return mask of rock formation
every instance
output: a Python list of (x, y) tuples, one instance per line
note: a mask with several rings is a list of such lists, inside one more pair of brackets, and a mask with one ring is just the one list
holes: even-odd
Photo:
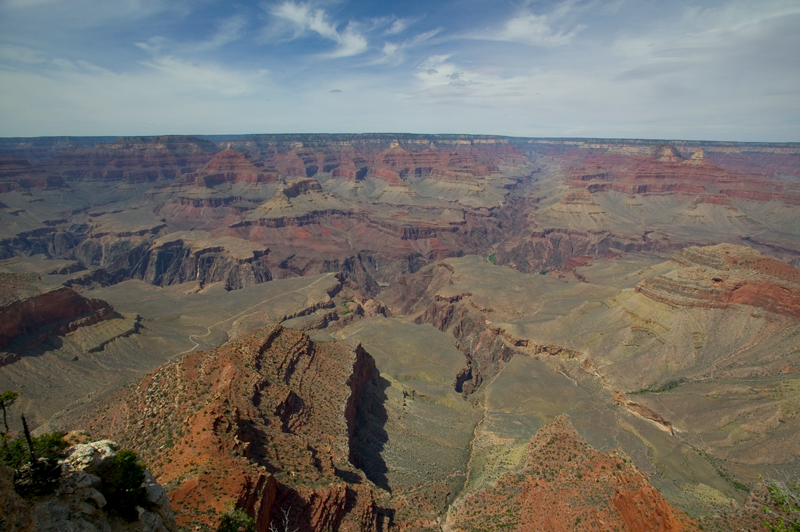
[[(45, 286), (34, 274), (20, 274), (0, 273), (0, 314), (3, 318), (0, 322), (0, 349), (19, 349), (39, 342), (50, 334), (64, 334), (86, 325), (90, 325), (114, 316), (114, 310), (106, 301), (85, 298), (69, 288), (56, 288)], [(0, 361), (0, 365), (15, 360), (16, 356), (10, 355)]]
[(350, 529), (375, 529), (383, 518), (377, 502), (375, 489), (354, 466), (350, 441), (356, 428), (354, 420), (360, 405), (361, 388), (375, 375), (374, 362), (360, 346), (313, 342), (303, 333), (274, 325), (209, 352), (190, 354), (179, 361), (154, 371), (127, 394), (109, 405), (99, 417), (86, 421), (86, 427), (94, 433), (112, 435), (139, 452), (159, 480), (167, 486), (180, 524), (187, 526), (197, 523), (214, 524), (218, 516), (208, 510), (222, 511), (228, 502), (236, 502), (259, 522), (257, 530), (267, 530), (270, 523), (281, 516), (280, 509), (292, 510), (291, 520), (303, 530)]
[(146, 471), (142, 486), (146, 489), (148, 508), (140, 508), (138, 520), (131, 523), (107, 512), (108, 501), (101, 478), (104, 472), (112, 466), (119, 447), (117, 443), (109, 440), (104, 440), (74, 445), (68, 448), (66, 458), (61, 461), (61, 475), (54, 493), (31, 500), (21, 498), (14, 490), (12, 469), (0, 464), (0, 525), (5, 530), (18, 530), (44, 532), (67, 530), (85, 530), (145, 532), (177, 532), (178, 528), (169, 501), (162, 486)]
[(67, 181), (99, 180), (104, 181), (147, 182), (175, 179), (182, 174), (191, 173), (208, 162), (217, 151), (217, 147), (211, 142), (192, 137), (182, 136), (163, 136), (161, 137), (122, 137), (110, 144), (99, 144), (95, 146), (83, 148), (77, 147), (58, 154), (43, 165), (49, 171)]
[[(2, 368), (0, 384), (26, 383), (24, 402), (40, 394), (47, 406), (36, 422), (52, 417), (62, 427), (99, 403), (105, 413), (87, 417), (87, 425), (139, 449), (169, 490), (184, 526), (211, 526), (227, 501), (247, 510), (263, 530), (290, 508), (292, 524), (303, 530), (344, 529), (484, 528), (490, 518), (452, 508), (450, 521), (438, 523), (455, 497), (511, 501), (506, 521), (575, 529), (596, 524), (641, 530), (674, 529), (682, 519), (641, 477), (646, 474), (671, 502), (698, 515), (745, 502), (742, 486), (768, 467), (797, 471), (798, 363), (800, 232), (800, 145), (584, 139), (519, 139), (485, 136), (377, 135), (250, 135), (213, 142), (192, 137), (0, 141), (0, 152), (37, 163), (0, 162), (0, 258), (4, 272), (37, 272), (50, 286), (3, 306), (3, 318), (37, 298), (58, 298), (57, 308), (85, 306), (87, 323), (107, 312), (68, 289), (95, 290), (129, 314), (40, 343), (36, 355)], [(623, 448), (642, 474), (601, 454), (584, 453), (620, 474), (607, 476), (588, 465), (546, 479), (524, 460), (532, 434), (564, 412), (594, 449)], [(0, 319), (7, 342), (28, 344), (75, 324), (71, 311), (25, 328)], [(168, 359), (172, 361), (113, 401), (104, 402), (125, 376), (140, 377)], [(600, 513), (571, 512), (555, 492), (568, 493), (568, 502), (603, 500)], [(237, 333), (264, 320), (264, 311), (287, 320), (248, 337)], [(328, 333), (362, 342), (375, 358), (375, 369), (363, 350), (321, 340)], [(524, 512), (545, 501), (559, 517), (548, 524)], [(543, 431), (586, 451), (567, 426)], [(64, 382), (36, 392), (36, 378), (60, 379)], [(556, 468), (541, 446), (529, 453)], [(582, 483), (577, 473), (601, 482)], [(315, 280), (290, 279), (324, 273)]]
[(688, 517), (669, 503), (626, 456), (615, 453), (598, 453), (576, 433), (568, 418), (561, 416), (552, 423), (540, 429), (531, 441), (524, 464), (518, 471), (501, 477), (496, 484), (464, 495), (450, 510), (443, 528), (455, 532), (480, 529), (488, 530), (509, 529), (519, 531), (579, 531), (583, 530), (657, 532), (701, 530)]
[(0, 193), (6, 193), (14, 190), (34, 188), (55, 188), (64, 185), (64, 181), (59, 176), (51, 176), (42, 168), (38, 166), (33, 166), (26, 160), (0, 157)]
[(676, 306), (707, 308), (725, 308), (730, 304), (740, 304), (763, 308), (768, 311), (800, 318), (800, 271), (777, 259), (764, 255), (750, 248), (725, 244), (703, 248), (693, 247), (683, 249), (673, 254), (673, 259), (680, 267), (666, 274), (641, 281), (635, 290), (654, 300)]
[(202, 168), (196, 172), (180, 176), (180, 183), (193, 183), (198, 186), (213, 187), (222, 183), (267, 183), (280, 181), (280, 175), (274, 171), (267, 171), (262, 164), (254, 160), (248, 155), (229, 148), (218, 154)]

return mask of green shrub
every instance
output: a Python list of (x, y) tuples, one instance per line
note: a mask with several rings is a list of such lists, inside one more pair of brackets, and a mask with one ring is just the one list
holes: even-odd
[(225, 512), (221, 515), (220, 523), (218, 528), (218, 532), (254, 532), (255, 528), (254, 520), (241, 509), (232, 509)]
[(793, 482), (781, 482), (773, 480), (769, 480), (766, 485), (769, 495), (768, 504), (763, 506), (762, 510), (766, 514), (775, 517), (775, 523), (765, 523), (768, 529), (774, 532), (781, 532), (800, 531), (800, 479)]
[(141, 485), (144, 481), (144, 468), (134, 451), (127, 449), (121, 449), (115, 456), (113, 464), (105, 471), (101, 475), (102, 484), (101, 491), (107, 499), (107, 510), (131, 522), (138, 519), (137, 506), (148, 507), (146, 489)]
[(64, 456), (64, 449), (69, 445), (63, 440), (64, 432), (52, 432), (31, 439), (37, 461), (32, 461), (29, 447), (25, 437), (19, 437), (10, 443), (6, 441), (0, 451), (0, 462), (14, 469), (14, 487), (18, 494), (24, 497), (33, 497), (51, 493), (56, 487), (62, 471), (57, 461)]
[[(34, 450), (38, 458), (42, 458), (49, 461), (64, 458), (64, 450), (69, 444), (63, 440), (65, 432), (53, 432), (32, 438)], [(18, 469), (25, 464), (30, 462), (30, 452), (26, 441), (24, 437), (18, 437), (0, 451), (0, 461), (6, 465), (14, 469)]]

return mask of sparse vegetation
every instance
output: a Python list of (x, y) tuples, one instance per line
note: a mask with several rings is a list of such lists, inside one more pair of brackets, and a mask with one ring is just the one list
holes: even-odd
[(254, 520), (241, 509), (231, 509), (221, 514), (220, 523), (217, 529), (218, 532), (254, 532), (255, 528)]
[(146, 491), (142, 485), (145, 477), (143, 465), (134, 451), (127, 449), (121, 449), (115, 456), (113, 466), (101, 474), (102, 484), (102, 491), (108, 502), (108, 510), (131, 522), (138, 519), (137, 506), (148, 507)]
[(0, 408), (2, 408), (3, 416), (4, 429), (3, 436), (4, 441), (8, 434), (9, 430), (7, 419), (7, 412), (6, 407), (14, 403), (21, 394), (21, 392), (11, 391), (4, 391), (0, 396)]
[(679, 379), (671, 380), (667, 382), (663, 385), (659, 387), (653, 388), (642, 388), (633, 392), (629, 392), (629, 395), (643, 394), (648, 393), (661, 393), (665, 392), (670, 391), (687, 382), (688, 382), (684, 377)]
[(58, 460), (64, 456), (63, 450), (69, 445), (63, 440), (64, 432), (49, 433), (35, 438), (31, 437), (24, 416), (22, 416), (25, 433), (24, 437), (19, 437), (9, 444), (7, 440), (7, 434), (3, 433), (4, 447), (0, 455), (0, 462), (14, 469), (14, 480), (15, 490), (24, 497), (29, 497), (47, 494), (54, 490), (61, 472)]
[(762, 509), (765, 514), (774, 517), (774, 523), (765, 523), (766, 527), (773, 532), (779, 532), (800, 531), (800, 480), (795, 480), (792, 482), (785, 482), (773, 480), (768, 480), (766, 486), (769, 495), (768, 504), (764, 505)]
[(348, 307), (348, 303), (354, 303), (354, 301), (350, 300), (342, 302), (342, 306), (345, 310), (344, 311), (340, 313), (341, 316), (346, 315), (353, 312), (353, 310)]

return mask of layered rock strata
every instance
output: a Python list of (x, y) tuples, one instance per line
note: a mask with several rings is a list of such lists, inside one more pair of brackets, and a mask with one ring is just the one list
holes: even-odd
[(172, 180), (183, 174), (190, 173), (206, 164), (218, 150), (214, 143), (194, 137), (184, 136), (163, 136), (159, 137), (121, 137), (111, 144), (100, 144), (90, 147), (76, 147), (60, 153), (43, 164), (44, 168), (67, 181), (78, 180), (145, 182)]
[(0, 157), (0, 193), (6, 193), (14, 190), (36, 188), (55, 188), (64, 185), (64, 181), (58, 176), (51, 176), (42, 168), (38, 166), (32, 166), (27, 160), (10, 158), (4, 157)]
[(279, 172), (266, 170), (263, 164), (253, 160), (249, 155), (228, 148), (218, 154), (202, 168), (195, 172), (181, 176), (178, 182), (184, 184), (193, 184), (209, 188), (224, 183), (247, 183), (254, 184), (259, 183), (280, 182), (281, 178)]
[(784, 262), (747, 247), (728, 244), (722, 244), (714, 246), (686, 248), (675, 253), (672, 260), (680, 266), (663, 275), (641, 281), (635, 290), (651, 299), (679, 307), (724, 308), (732, 304), (747, 305), (790, 316), (800, 317), (800, 271)]

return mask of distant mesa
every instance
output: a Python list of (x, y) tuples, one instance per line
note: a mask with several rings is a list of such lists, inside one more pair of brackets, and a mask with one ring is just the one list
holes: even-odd
[(613, 191), (627, 194), (662, 195), (667, 194), (683, 198), (702, 193), (719, 194), (734, 198), (761, 201), (777, 200), (800, 206), (800, 184), (789, 182), (780, 182), (766, 178), (763, 174), (745, 173), (732, 171), (708, 162), (704, 148), (697, 148), (689, 159), (685, 159), (672, 144), (661, 144), (649, 156), (642, 150), (609, 149), (605, 150), (575, 150), (573, 161), (568, 165), (566, 180), (572, 187), (585, 188), (593, 192), (606, 192)]
[(703, 150), (699, 147), (693, 154), (690, 159), (690, 162), (694, 164), (700, 164), (705, 162)]

